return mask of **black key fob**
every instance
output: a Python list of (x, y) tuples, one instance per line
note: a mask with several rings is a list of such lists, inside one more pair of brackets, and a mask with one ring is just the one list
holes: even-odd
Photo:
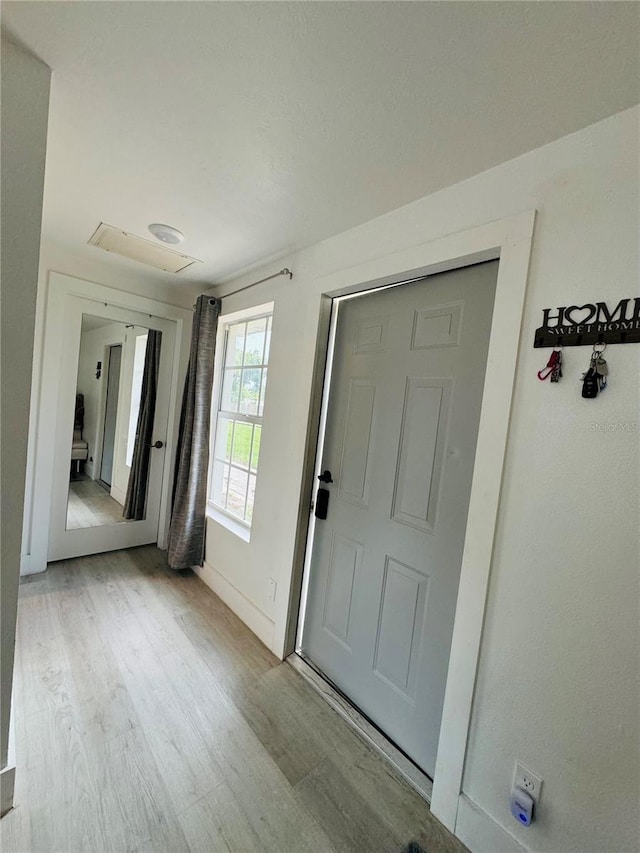
[(595, 398), (597, 395), (599, 390), (597, 374), (594, 368), (590, 368), (585, 375), (583, 380), (582, 397), (585, 398)]

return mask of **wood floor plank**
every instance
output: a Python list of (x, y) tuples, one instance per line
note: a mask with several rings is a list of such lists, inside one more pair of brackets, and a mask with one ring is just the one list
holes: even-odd
[[(224, 690), (211, 683), (210, 673), (206, 667), (188, 670), (177, 654), (173, 660), (191, 713), (198, 724), (203, 745), (220, 766), (227, 784), (232, 791), (239, 807), (267, 850), (282, 851), (333, 850), (330, 841), (307, 811), (301, 808), (288, 781)], [(197, 693), (199, 686), (204, 688), (201, 694)], [(166, 656), (162, 662), (169, 663)]]
[(366, 800), (328, 758), (296, 785), (296, 792), (309, 811), (328, 834), (336, 850), (348, 853), (365, 850), (369, 853), (385, 853), (392, 850), (401, 850), (405, 845), (402, 835), (392, 833), (382, 817)]
[(192, 723), (188, 716), (184, 713), (179, 726), (166, 723), (146, 728), (145, 735), (161, 775), (165, 781), (174, 810), (179, 813), (192, 805), (223, 782), (224, 774), (214, 756), (207, 750), (203, 749), (199, 731)]
[(165, 850), (180, 853), (189, 849), (173, 809), (167, 788), (162, 778), (145, 737), (141, 729), (136, 729), (105, 742), (94, 754), (94, 771), (97, 787), (100, 792), (100, 810), (105, 825), (109, 827), (108, 849), (115, 851), (137, 851), (146, 844), (153, 846), (161, 844)]
[(0, 850), (5, 851), (11, 851), (11, 853), (29, 853), (33, 848), (30, 832), (30, 820), (31, 818), (29, 810), (24, 804), (16, 807), (6, 814), (0, 821)]
[(237, 717), (224, 731), (224, 736), (216, 738), (219, 754), (219, 760), (228, 784), (244, 814), (267, 851), (296, 851), (300, 853), (318, 851), (329, 853), (334, 849), (329, 837), (308, 810), (301, 805), (288, 781), (264, 749), (250, 728)]
[(45, 708), (54, 708), (74, 701), (74, 687), (70, 672), (70, 667), (63, 636), (60, 634), (45, 640), (38, 640), (35, 635), (28, 639), (23, 638), (19, 655), (21, 690), (23, 696), (29, 696), (28, 714), (35, 713)]
[(265, 674), (253, 684), (236, 686), (229, 691), (234, 703), (269, 754), (292, 785), (296, 784), (323, 761), (327, 754), (326, 744), (317, 737), (317, 733), (305, 724), (306, 703), (287, 692), (285, 680), (279, 675), (285, 667), (276, 667)]
[(91, 761), (84, 742), (84, 731), (73, 703), (45, 709), (27, 717), (27, 737), (17, 747), (17, 759), (26, 772), (26, 788), (24, 802), (18, 801), (18, 806), (29, 805), (31, 850), (37, 851), (101, 849), (104, 829), (94, 808), (99, 792), (95, 785), (91, 767)]
[(232, 620), (214, 619), (200, 612), (189, 611), (176, 617), (177, 622), (217, 679), (226, 682), (230, 685), (247, 683), (277, 665), (278, 660), (260, 644), (257, 638), (249, 638), (244, 631)]
[(72, 624), (72, 629), (65, 633), (64, 638), (73, 678), (79, 718), (83, 721), (88, 736), (98, 743), (135, 727), (141, 723), (114, 654), (104, 639), (100, 626), (94, 617), (76, 619)]
[(188, 844), (190, 853), (252, 853), (265, 850), (260, 839), (241, 810), (233, 793), (227, 784), (221, 784), (179, 816), (179, 821)]

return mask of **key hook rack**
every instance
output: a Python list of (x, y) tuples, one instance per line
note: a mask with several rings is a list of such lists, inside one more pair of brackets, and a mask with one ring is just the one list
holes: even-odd
[(580, 306), (574, 305), (543, 309), (543, 324), (535, 330), (534, 348), (555, 347), (587, 346), (632, 343), (640, 343), (640, 297), (621, 299), (612, 309), (605, 302), (587, 303)]

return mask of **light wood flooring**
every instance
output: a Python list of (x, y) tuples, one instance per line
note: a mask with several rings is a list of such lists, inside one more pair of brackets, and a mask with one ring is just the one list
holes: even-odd
[(103, 486), (85, 475), (80, 475), (75, 479), (71, 480), (69, 486), (66, 527), (67, 530), (85, 528), (127, 522), (123, 517), (123, 506), (117, 502)]
[(15, 704), (18, 767), (15, 806), (0, 822), (2, 853), (99, 853), (103, 851), (158, 851), (164, 853), (233, 851), (399, 853), (413, 840), (429, 853), (459, 853), (465, 849), (432, 817), (427, 806), (288, 664), (279, 662), (195, 574), (170, 572), (163, 554), (152, 546), (56, 563), (46, 573), (26, 578), (20, 589)]

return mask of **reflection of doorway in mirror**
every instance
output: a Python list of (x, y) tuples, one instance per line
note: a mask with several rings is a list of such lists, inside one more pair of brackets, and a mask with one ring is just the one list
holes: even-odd
[[(76, 417), (67, 509), (66, 526), (67, 530), (124, 523), (123, 510), (130, 473), (140, 401), (148, 328), (112, 321), (106, 318), (83, 315), (77, 377), (76, 402)], [(82, 416), (78, 416), (78, 400), (82, 401)]]
[(116, 442), (116, 434), (119, 398), (120, 375), (122, 360), (122, 344), (108, 346), (108, 362), (104, 418), (102, 430), (102, 449), (100, 467), (100, 482), (110, 489), (113, 482), (113, 467)]

